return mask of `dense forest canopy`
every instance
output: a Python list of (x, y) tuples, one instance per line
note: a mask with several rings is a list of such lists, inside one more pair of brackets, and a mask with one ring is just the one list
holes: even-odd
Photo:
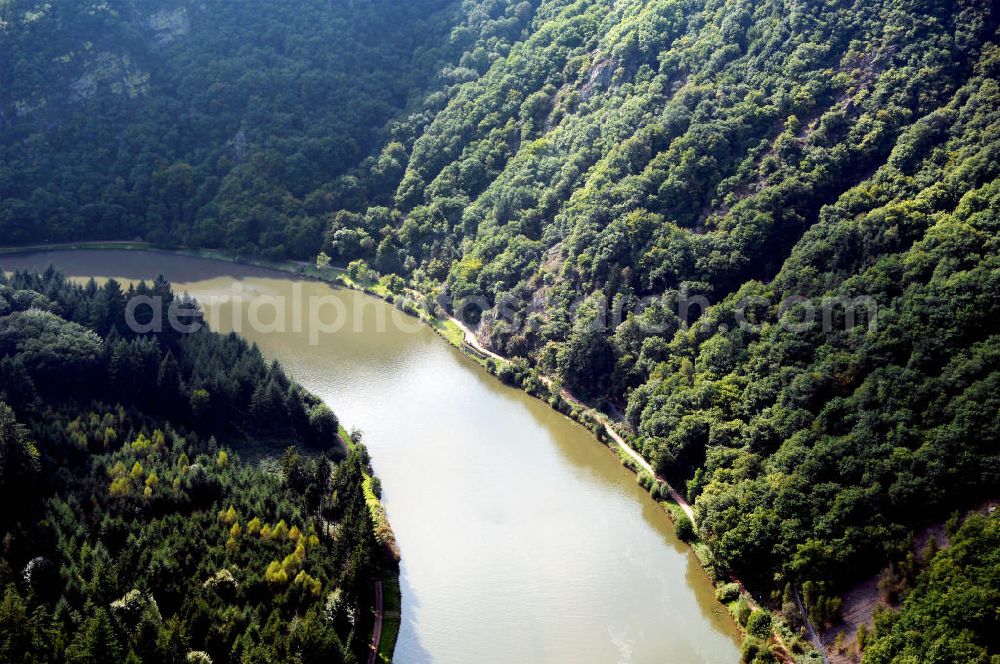
[[(339, 264), (364, 260), (368, 274), (397, 275), (468, 319), (486, 345), (515, 360), (504, 375), (513, 382), (538, 387), (544, 374), (582, 397), (623, 412), (626, 432), (639, 451), (693, 503), (715, 574), (736, 576), (779, 603), (787, 586), (799, 587), (816, 622), (836, 621), (832, 595), (908, 551), (912, 529), (995, 495), (1000, 485), (1000, 34), (1000, 11), (991, 0), (529, 0), (158, 3), (141, 11), (126, 3), (8, 1), (0, 8), (0, 243), (115, 237), (225, 248), (235, 253), (310, 259), (321, 250)], [(18, 311), (3, 325), (46, 341), (15, 346), (35, 383), (17, 389), (58, 389), (63, 377), (46, 371), (64, 360), (88, 369), (107, 329), (62, 348), (62, 325), (43, 312)], [(824, 325), (798, 325), (823, 302), (833, 302)], [(201, 360), (173, 353), (185, 376), (197, 374)], [(899, 619), (881, 633), (878, 653), (892, 648)], [(680, 307), (692, 296), (711, 306)]]
[[(402, 109), (416, 104), (430, 81), (462, 79), (473, 72), (441, 67), (477, 44), (480, 61), (503, 48), (531, 16), (530, 4), (507, 7), (507, 2), (463, 4), (455, 0), (324, 0), (209, 2), (162, 0), (139, 3), (122, 0), (50, 2), (11, 0), (0, 3), (0, 240), (3, 244), (74, 239), (133, 239), (223, 247), (236, 253), (311, 256), (321, 247), (326, 214), (343, 206), (362, 206), (366, 200), (351, 172), (387, 133), (385, 123)], [(372, 167), (391, 180), (400, 167), (389, 158)]]
[[(393, 190), (363, 174), (373, 205), (336, 212), (324, 249), (337, 260), (364, 259), (380, 272), (405, 274), (427, 290), (442, 289), (452, 310), (467, 315), (490, 346), (560, 379), (577, 394), (607, 401), (625, 411), (641, 452), (695, 502), (699, 527), (719, 569), (763, 589), (799, 583), (813, 608), (827, 606), (827, 595), (907, 549), (909, 529), (995, 491), (1000, 484), (1000, 427), (998, 210), (1000, 206), (1000, 54), (995, 3), (892, 0), (805, 2), (688, 1), (612, 2), (541, 2), (528, 35), (473, 81), (447, 91), (448, 102), (422, 130), (408, 137), (407, 167)], [(848, 302), (829, 311), (831, 325), (798, 326), (805, 305), (785, 307), (789, 299)], [(677, 302), (693, 294), (715, 305), (684, 317)], [(864, 298), (875, 308), (854, 312), (855, 298)], [(749, 299), (751, 325), (739, 325)]]
[[(347, 453), (340, 444), (337, 416), (242, 340), (207, 331), (132, 333), (125, 316), (127, 298), (144, 294), (168, 309), (175, 298), (165, 280), (124, 290), (117, 282), (73, 286), (52, 269), (43, 275), (20, 273), (0, 281), (0, 493), (5, 505), (0, 521), (4, 544), (0, 558), (0, 660), (7, 662), (323, 662), (351, 661), (368, 643), (373, 582), (383, 561), (361, 482), (370, 470), (363, 446)], [(242, 462), (238, 453), (250, 443), (277, 445), (281, 462), (270, 470)], [(181, 302), (188, 323), (201, 316), (195, 302)]]

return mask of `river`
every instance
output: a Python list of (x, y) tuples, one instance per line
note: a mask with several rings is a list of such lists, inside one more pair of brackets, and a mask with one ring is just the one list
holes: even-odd
[[(394, 660), (400, 664), (449, 663), (733, 663), (739, 659), (737, 630), (693, 554), (674, 537), (669, 519), (622, 465), (582, 427), (520, 391), (504, 386), (426, 327), (373, 297), (269, 270), (165, 253), (122, 251), (64, 251), (0, 257), (3, 270), (57, 264), (70, 278), (113, 277), (127, 282), (162, 275), (203, 303), (208, 318), (223, 332), (234, 328), (287, 368), (294, 378), (326, 401), (348, 427), (360, 427), (383, 486), (384, 503), (401, 550), (402, 623)], [(313, 310), (317, 324), (296, 325)], [(340, 331), (319, 334), (340, 321)]]

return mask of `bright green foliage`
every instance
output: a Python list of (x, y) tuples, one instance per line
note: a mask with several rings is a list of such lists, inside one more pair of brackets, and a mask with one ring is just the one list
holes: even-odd
[[(824, 622), (837, 620), (836, 595), (863, 570), (873, 572), (905, 550), (909, 530), (986, 495), (1000, 483), (1000, 385), (998, 213), (1000, 206), (1000, 54), (996, 3), (883, 0), (854, 4), (796, 1), (552, 0), (541, 2), (524, 37), (473, 80), (443, 90), (431, 123), (415, 118), (392, 154), (409, 151), (405, 169), (394, 183), (360, 173), (374, 204), (334, 214), (325, 249), (339, 261), (364, 260), (378, 271), (408, 274), (415, 283), (451, 297), (451, 311), (477, 324), (500, 353), (525, 358), (582, 396), (609, 399), (626, 412), (645, 456), (696, 503), (699, 529), (719, 568), (764, 591), (812, 581), (806, 603)], [(796, 331), (805, 305), (782, 309), (793, 295), (816, 305), (818, 324)], [(706, 297), (711, 307), (683, 304), (691, 296)]]
[(357, 259), (350, 262), (347, 268), (347, 272), (349, 277), (358, 284), (365, 285), (369, 282), (378, 278), (378, 274), (371, 269), (363, 259)]
[(738, 583), (727, 583), (718, 587), (715, 592), (716, 599), (725, 604), (735, 601), (740, 597), (740, 587)]
[(675, 518), (675, 533), (680, 540), (687, 542), (694, 540), (696, 534), (692, 523), (689, 517), (685, 514), (678, 514)]

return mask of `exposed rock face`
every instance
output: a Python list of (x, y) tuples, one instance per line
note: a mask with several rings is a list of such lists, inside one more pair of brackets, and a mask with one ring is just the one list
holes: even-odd
[(16, 117), (24, 117), (41, 108), (46, 105), (46, 99), (41, 99), (40, 101), (34, 102), (27, 100), (18, 100), (14, 102), (14, 109)]
[(145, 26), (153, 32), (154, 40), (158, 46), (164, 46), (189, 33), (191, 26), (190, 16), (185, 6), (172, 10), (163, 10), (150, 15), (145, 21)]
[[(115, 95), (134, 99), (146, 94), (150, 84), (150, 74), (142, 63), (148, 59), (149, 51), (170, 44), (191, 31), (191, 14), (186, 6), (155, 10), (149, 6), (144, 11), (134, 7), (129, 22), (147, 34), (146, 47), (137, 52), (132, 49), (124, 50), (112, 40), (104, 40), (103, 47), (90, 41), (84, 41), (52, 60), (53, 65), (47, 95), (42, 88), (37, 94), (6, 100), (0, 120), (0, 129), (21, 118), (43, 114), (50, 108), (55, 114), (64, 103), (75, 104), (103, 95)], [(41, 20), (51, 9), (48, 3), (40, 4), (18, 18), (27, 25)], [(157, 0), (150, 4), (163, 6), (161, 1)]]
[(241, 128), (230, 142), (234, 149), (238, 163), (245, 163), (247, 156), (247, 141), (245, 129)]
[(608, 88), (611, 82), (614, 70), (614, 64), (610, 59), (606, 58), (594, 63), (589, 72), (588, 80), (581, 88), (580, 96), (583, 101), (590, 99), (597, 91)]
[(70, 102), (78, 102), (94, 96), (101, 85), (107, 85), (112, 94), (127, 94), (131, 99), (148, 92), (150, 74), (133, 65), (128, 55), (119, 55), (109, 52), (101, 52), (96, 55), (92, 61), (87, 64), (84, 74), (70, 83)]

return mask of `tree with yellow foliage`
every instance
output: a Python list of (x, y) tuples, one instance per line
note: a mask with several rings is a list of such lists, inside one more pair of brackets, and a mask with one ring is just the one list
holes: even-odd
[(299, 571), (294, 580), (294, 585), (304, 588), (306, 591), (314, 596), (319, 596), (322, 590), (322, 585), (320, 581), (313, 577), (303, 570)]
[(113, 479), (110, 485), (109, 492), (111, 495), (116, 497), (127, 496), (130, 492), (130, 485), (128, 479), (125, 477), (118, 477)]
[(281, 586), (288, 583), (288, 575), (281, 565), (278, 561), (272, 561), (268, 566), (265, 575), (265, 580), (270, 584), (274, 586)]
[(232, 525), (238, 521), (238, 514), (235, 509), (231, 504), (227, 510), (220, 510), (218, 518), (221, 523), (228, 526)]
[(153, 443), (146, 437), (144, 433), (140, 433), (138, 436), (128, 447), (131, 451), (138, 453), (144, 453), (149, 450)]
[(296, 573), (301, 568), (301, 562), (297, 556), (293, 553), (285, 557), (282, 562), (282, 567), (290, 576)]
[(242, 537), (243, 532), (241, 526), (238, 521), (231, 526), (229, 533), (229, 537), (226, 543), (226, 549), (231, 550), (237, 548), (239, 539)]

